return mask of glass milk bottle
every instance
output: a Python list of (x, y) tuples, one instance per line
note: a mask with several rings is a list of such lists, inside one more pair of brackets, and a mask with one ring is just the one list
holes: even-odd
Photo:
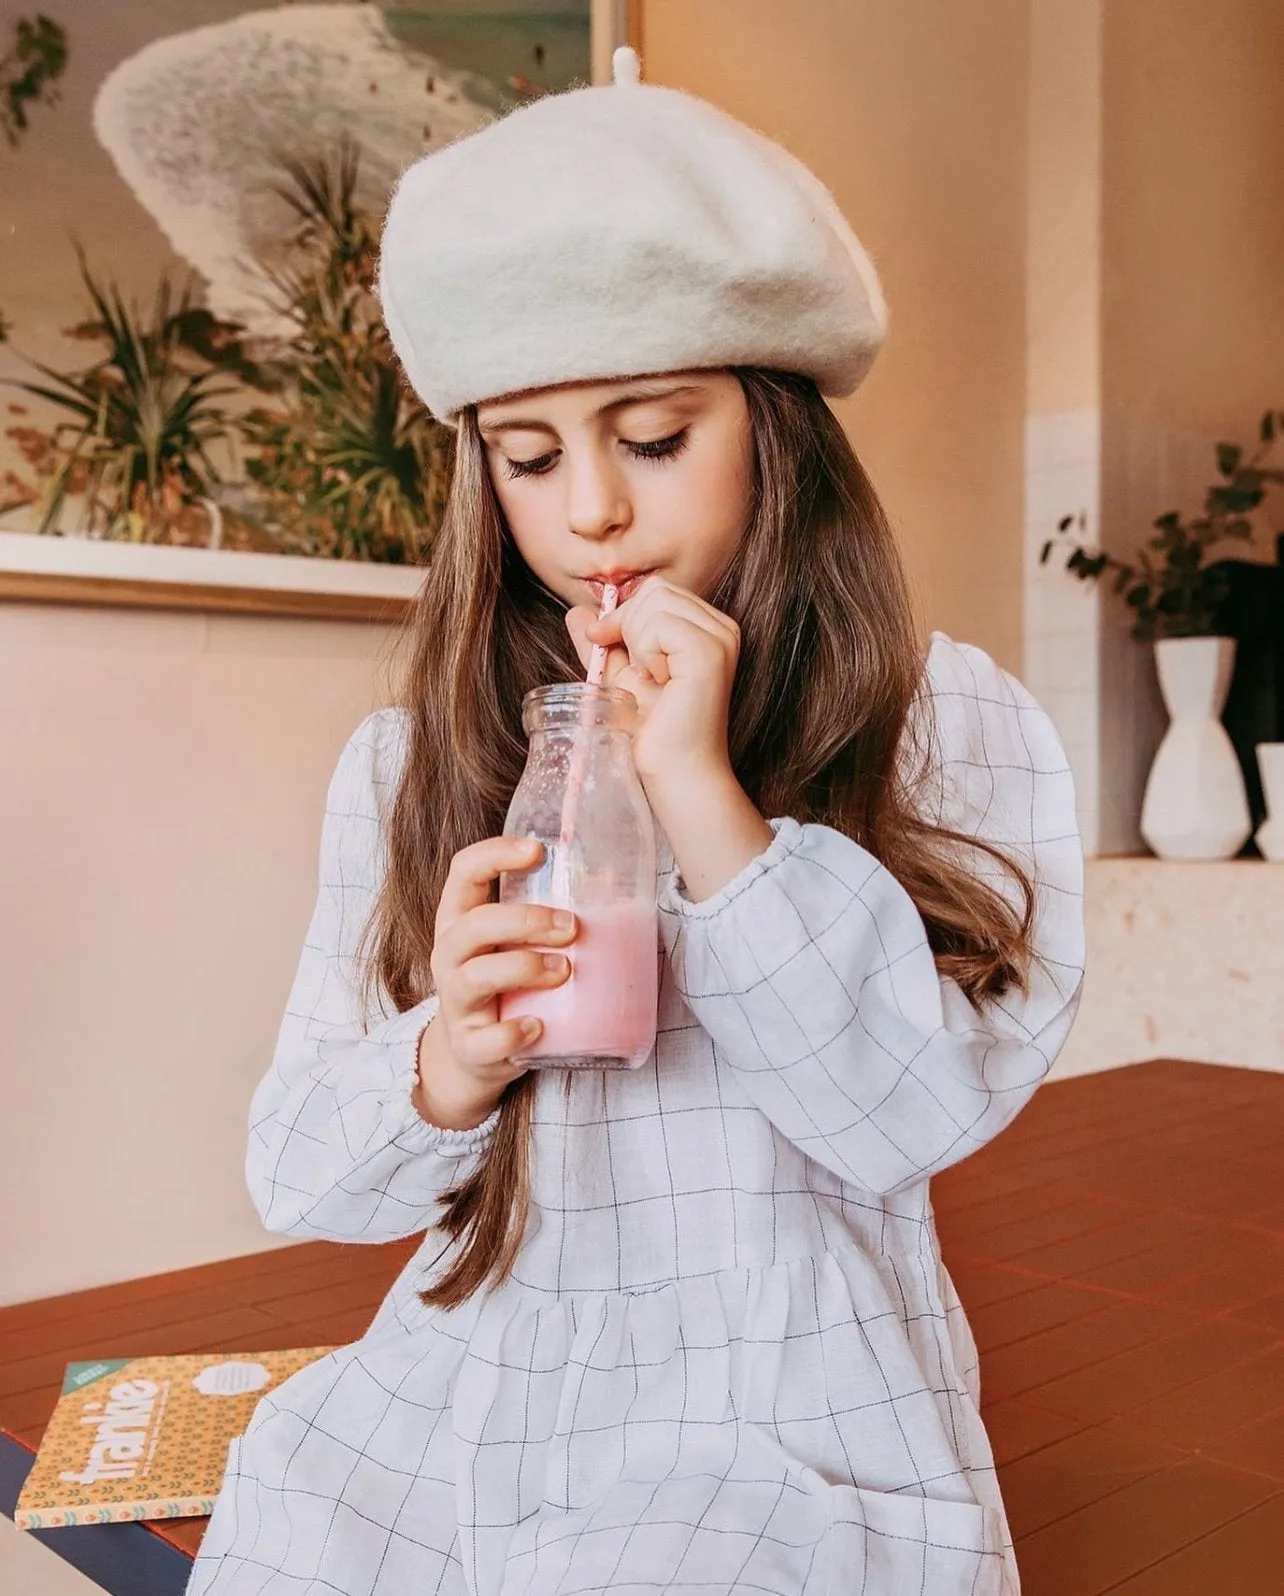
[(501, 1003), (501, 1020), (532, 1014), (544, 1022), (541, 1037), (520, 1056), (534, 1067), (569, 1069), (634, 1069), (645, 1063), (655, 1043), (658, 988), (657, 889), (654, 821), (633, 763), (631, 744), (637, 703), (629, 692), (581, 682), (543, 687), (526, 695), (522, 720), (530, 741), (527, 762), (507, 815), (504, 836), (537, 838), (546, 848), (541, 866), (527, 874), (501, 877), (500, 901), (536, 903), (570, 909), (578, 916), (578, 935), (566, 951), (573, 973), (559, 988), (507, 993)]

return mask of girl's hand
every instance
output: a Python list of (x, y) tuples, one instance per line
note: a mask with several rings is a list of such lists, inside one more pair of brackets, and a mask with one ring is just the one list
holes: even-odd
[(629, 690), (639, 702), (640, 719), (633, 746), (636, 767), (654, 803), (659, 792), (674, 792), (729, 778), (728, 723), (731, 692), (739, 656), (740, 634), (736, 623), (692, 593), (652, 576), (618, 610), (600, 619), (586, 608), (573, 608), (567, 615), (567, 627), (586, 666), (594, 644), (608, 648), (604, 684)]
[(438, 909), (431, 967), (440, 1008), (420, 1040), (415, 1103), (425, 1120), (442, 1129), (469, 1129), (485, 1121), (510, 1083), (527, 1068), (511, 1056), (537, 1040), (543, 1026), (535, 1017), (499, 1022), (499, 995), (515, 990), (559, 987), (570, 975), (570, 962), (564, 954), (541, 951), (569, 946), (578, 930), (573, 914), (533, 905), (491, 902), (491, 884), (503, 873), (524, 873), (542, 861), (542, 845), (529, 839), (493, 838), (465, 848), (454, 856)]
[(634, 761), (654, 812), (668, 838), (688, 895), (698, 901), (712, 896), (771, 845), (774, 833), (736, 779), (728, 749), (728, 723), (731, 693), (739, 655), (740, 635), (736, 623), (691, 593), (653, 576), (617, 611), (600, 619), (585, 607), (569, 611), (567, 626), (586, 666), (594, 643), (608, 648), (605, 684), (628, 689), (638, 701), (640, 720), (633, 743)]

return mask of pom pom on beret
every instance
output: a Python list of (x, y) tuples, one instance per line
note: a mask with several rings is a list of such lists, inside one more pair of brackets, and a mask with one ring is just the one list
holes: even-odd
[(639, 84), (634, 53), (619, 51), (615, 86), (574, 90), (537, 101), (417, 162), (403, 175), (391, 202), (382, 237), (379, 284), (385, 322), (411, 384), (434, 415), (447, 420), (472, 403), (558, 384), (688, 369), (759, 366), (807, 375), (830, 397), (853, 392), (868, 370), (886, 332), (886, 311), (875, 269), (826, 188), (786, 150), (705, 102), (673, 89)]

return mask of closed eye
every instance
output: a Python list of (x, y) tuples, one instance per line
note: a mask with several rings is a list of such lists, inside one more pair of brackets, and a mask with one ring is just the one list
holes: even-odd
[(560, 451), (552, 450), (544, 454), (527, 460), (505, 459), (503, 468), (506, 476), (512, 479), (543, 475), (552, 469), (560, 455)]
[(651, 441), (626, 441), (625, 447), (638, 460), (659, 461), (675, 458), (687, 447), (689, 440), (689, 429), (685, 428), (667, 438)]
[[(638, 461), (659, 462), (673, 459), (685, 450), (689, 441), (689, 429), (685, 428), (663, 439), (635, 441), (622, 440), (623, 446)], [(561, 450), (550, 450), (541, 455), (524, 460), (511, 458), (504, 459), (503, 470), (509, 480), (545, 475), (554, 468), (561, 456)]]

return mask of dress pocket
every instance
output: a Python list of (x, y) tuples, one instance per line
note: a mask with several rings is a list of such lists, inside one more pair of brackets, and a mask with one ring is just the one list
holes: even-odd
[(1000, 1515), (977, 1504), (904, 1494), (892, 1494), (845, 1486), (831, 1486), (825, 1491), (832, 1519), (825, 1540), (826, 1591), (832, 1596), (851, 1596), (857, 1592), (889, 1596), (1001, 1596), (1005, 1553)]

